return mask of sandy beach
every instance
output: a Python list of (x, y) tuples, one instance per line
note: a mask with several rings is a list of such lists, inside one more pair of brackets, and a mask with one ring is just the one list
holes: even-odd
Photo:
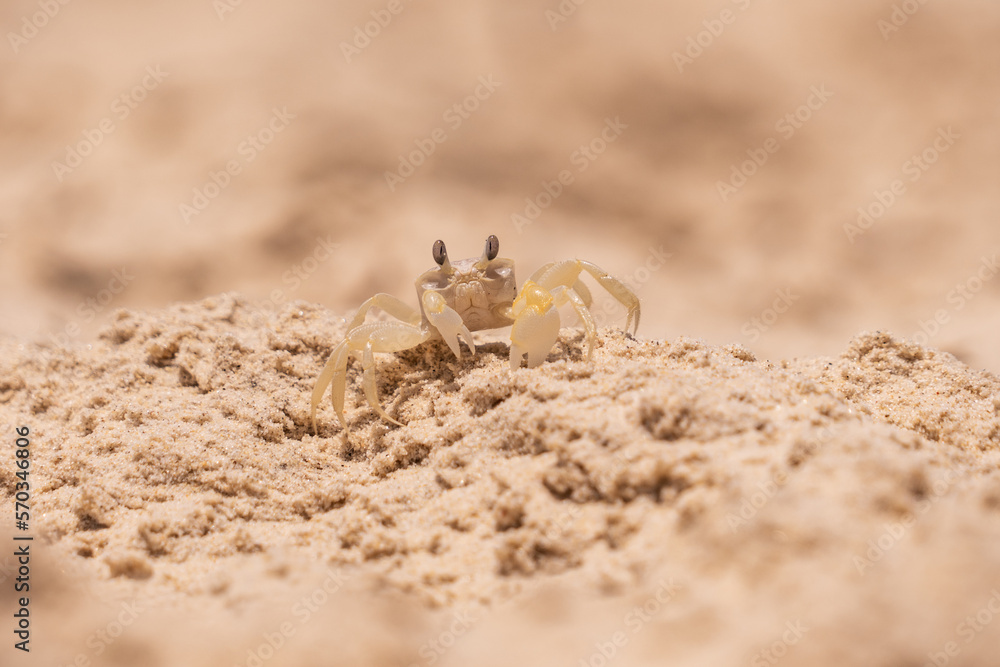
[[(963, 618), (995, 614), (1000, 558), (1000, 380), (937, 352), (879, 333), (861, 334), (838, 356), (772, 364), (741, 346), (714, 347), (692, 339), (640, 340), (618, 331), (602, 332), (593, 363), (587, 361), (582, 333), (567, 329), (543, 367), (509, 372), (505, 344), (485, 343), (474, 358), (459, 363), (440, 341), (394, 356), (379, 366), (379, 389), (390, 415), (407, 423), (401, 429), (379, 419), (362, 400), (359, 372), (349, 376), (346, 433), (325, 401), (318, 435), (311, 434), (308, 406), (314, 380), (344, 322), (303, 301), (270, 315), (238, 296), (229, 294), (149, 313), (121, 310), (94, 346), (68, 351), (9, 344), (4, 349), (2, 418), (30, 415), (40, 598), (33, 609), (45, 664), (66, 664), (73, 651), (96, 664), (259, 664), (358, 664), (573, 664), (613, 650), (623, 665), (675, 660), (681, 664), (760, 663), (766, 650), (797, 664), (861, 663), (876, 657), (914, 663), (964, 637)], [(982, 622), (963, 644), (961, 664), (987, 664), (1000, 648), (1000, 626)], [(16, 480), (8, 469), (2, 482), (11, 495)]]

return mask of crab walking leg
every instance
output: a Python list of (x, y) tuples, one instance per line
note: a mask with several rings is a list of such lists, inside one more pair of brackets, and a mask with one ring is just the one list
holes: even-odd
[(418, 326), (421, 322), (421, 314), (404, 302), (396, 297), (386, 293), (378, 293), (367, 300), (360, 306), (353, 319), (347, 328), (348, 332), (363, 324), (368, 311), (373, 307), (377, 307), (390, 315), (408, 324)]
[(541, 364), (555, 343), (558, 336), (560, 321), (553, 296), (549, 291), (529, 280), (523, 286), (520, 294), (514, 302), (512, 310), (515, 320), (511, 330), (510, 367), (512, 371), (519, 368), (522, 360), (526, 354), (528, 367), (533, 368)]
[(535, 273), (532, 278), (542, 287), (550, 290), (560, 285), (568, 287), (575, 286), (582, 271), (586, 271), (592, 276), (613, 296), (628, 309), (627, 320), (625, 330), (633, 329), (633, 333), (637, 332), (640, 315), (640, 303), (638, 298), (628, 286), (593, 263), (583, 260), (566, 260), (547, 265)]
[(373, 403), (371, 398), (375, 388), (374, 361), (374, 352), (396, 352), (412, 348), (430, 339), (436, 334), (431, 330), (401, 322), (374, 322), (356, 327), (348, 332), (347, 338), (336, 346), (319, 377), (313, 391), (311, 410), (314, 432), (317, 432), (315, 416), (317, 407), (327, 387), (332, 385), (331, 392), (332, 405), (343, 428), (347, 427), (343, 414), (346, 389), (346, 371), (350, 352), (362, 352), (362, 361), (365, 372), (363, 381), (366, 397), (379, 415), (394, 423), (399, 423), (387, 416), (378, 403), (377, 395)]
[(640, 302), (636, 294), (628, 286), (593, 263), (583, 260), (577, 260), (580, 266), (592, 276), (628, 310), (625, 332), (632, 328), (633, 335), (637, 333), (641, 312)]
[(315, 384), (311, 402), (311, 416), (314, 434), (319, 434), (316, 422), (316, 410), (327, 388), (332, 382), (331, 396), (334, 409), (342, 426), (347, 425), (343, 416), (343, 409), (346, 390), (346, 368), (349, 355), (348, 341), (344, 340), (335, 347)]
[[(594, 303), (594, 298), (590, 293), (590, 288), (581, 280), (577, 280), (573, 285), (573, 291), (580, 295), (584, 305), (590, 308), (590, 304)], [(556, 262), (550, 262), (538, 268), (531, 276), (530, 280), (537, 283), (541, 275), (556, 265)]]
[(551, 290), (556, 306), (560, 306), (568, 302), (572, 305), (585, 330), (588, 346), (588, 361), (592, 360), (594, 344), (596, 337), (596, 327), (592, 316), (589, 310), (588, 305), (575, 289), (567, 288), (563, 286), (559, 286)]
[[(593, 301), (591, 293), (586, 284), (581, 280), (577, 279), (572, 285), (572, 289), (580, 296), (586, 306), (589, 308)], [(558, 263), (556, 262), (549, 262), (535, 271), (536, 272), (528, 279), (539, 284), (541, 276)], [(571, 263), (575, 260), (569, 260)]]
[(403, 424), (389, 416), (381, 406), (377, 388), (375, 370), (375, 360), (371, 340), (365, 346), (362, 359), (363, 373), (363, 387), (366, 399), (370, 405), (380, 417), (399, 426), (403, 426)]
[(430, 323), (442, 336), (449, 347), (453, 351), (457, 358), (461, 359), (460, 341), (464, 341), (475, 355), (476, 347), (471, 333), (456, 310), (447, 305), (445, 298), (441, 294), (427, 290), (422, 297), (422, 303), (425, 315)]
[(386, 293), (378, 293), (364, 302), (359, 308), (354, 318), (347, 327), (348, 337), (335, 347), (315, 385), (311, 403), (311, 414), (314, 433), (318, 433), (315, 416), (317, 407), (327, 387), (332, 385), (331, 394), (332, 404), (342, 426), (346, 426), (343, 411), (346, 389), (346, 369), (350, 354), (359, 348), (348, 345), (352, 334), (362, 326), (369, 310), (373, 307), (378, 307), (390, 315), (415, 327), (421, 323), (420, 314), (398, 298)]
[(368, 404), (383, 418), (402, 427), (402, 424), (388, 416), (382, 408), (378, 399), (375, 372), (374, 352), (397, 352), (413, 348), (435, 337), (435, 332), (431, 329), (399, 322), (379, 322), (361, 326), (350, 335), (351, 345), (355, 350), (362, 350), (363, 386)]
[(593, 301), (593, 298), (589, 289), (581, 280), (577, 280), (573, 285), (572, 288), (581, 298), (585, 306), (589, 309)]
[(555, 266), (558, 263), (554, 261), (545, 264), (540, 267), (532, 274), (528, 280), (532, 282), (539, 283), (543, 275)]

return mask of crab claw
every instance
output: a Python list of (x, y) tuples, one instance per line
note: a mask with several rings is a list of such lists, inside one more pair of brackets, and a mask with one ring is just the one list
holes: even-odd
[(512, 313), (515, 319), (511, 332), (510, 366), (513, 371), (519, 367), (523, 358), (527, 355), (528, 368), (533, 368), (541, 364), (558, 339), (560, 320), (553, 296), (549, 291), (529, 280), (523, 286), (520, 294), (513, 304)]
[(453, 351), (457, 358), (461, 359), (460, 341), (464, 341), (475, 355), (476, 348), (472, 335), (457, 311), (448, 306), (444, 297), (435, 292), (425, 291), (422, 298), (424, 312), (428, 320), (441, 334), (449, 348)]

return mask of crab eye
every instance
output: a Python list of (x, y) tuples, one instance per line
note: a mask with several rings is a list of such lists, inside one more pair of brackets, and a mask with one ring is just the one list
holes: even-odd
[(447, 253), (445, 245), (441, 239), (434, 242), (432, 249), (432, 255), (435, 262), (439, 265), (444, 265), (447, 260)]
[(496, 235), (490, 235), (486, 241), (485, 251), (484, 252), (487, 259), (492, 260), (497, 257), (499, 250), (499, 241)]

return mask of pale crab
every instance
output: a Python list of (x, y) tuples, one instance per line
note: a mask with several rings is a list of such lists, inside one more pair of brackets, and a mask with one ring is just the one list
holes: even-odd
[[(511, 326), (510, 367), (512, 371), (519, 368), (526, 355), (529, 369), (540, 365), (556, 342), (561, 325), (557, 306), (571, 304), (584, 327), (588, 346), (588, 361), (592, 359), (596, 328), (589, 308), (592, 302), (590, 291), (579, 277), (585, 270), (627, 309), (626, 331), (631, 327), (637, 332), (640, 314), (639, 299), (628, 286), (593, 263), (579, 259), (551, 262), (538, 269), (517, 293), (513, 259), (498, 258), (499, 240), (494, 234), (487, 239), (482, 257), (450, 262), (443, 241), (437, 239), (432, 248), (433, 259), (438, 266), (423, 273), (415, 282), (420, 309), (419, 313), (396, 297), (381, 292), (364, 302), (348, 325), (345, 339), (335, 346), (315, 385), (311, 402), (312, 426), (316, 434), (316, 409), (328, 386), (332, 385), (331, 394), (333, 407), (343, 428), (348, 427), (343, 412), (346, 390), (347, 365), (351, 352), (360, 357), (363, 370), (363, 390), (368, 403), (381, 418), (400, 426), (404, 425), (389, 416), (380, 405), (376, 384), (375, 353), (403, 351), (441, 337), (460, 360), (463, 340), (474, 355), (477, 348), (470, 332)], [(364, 321), (371, 307), (377, 307), (398, 321)]]

